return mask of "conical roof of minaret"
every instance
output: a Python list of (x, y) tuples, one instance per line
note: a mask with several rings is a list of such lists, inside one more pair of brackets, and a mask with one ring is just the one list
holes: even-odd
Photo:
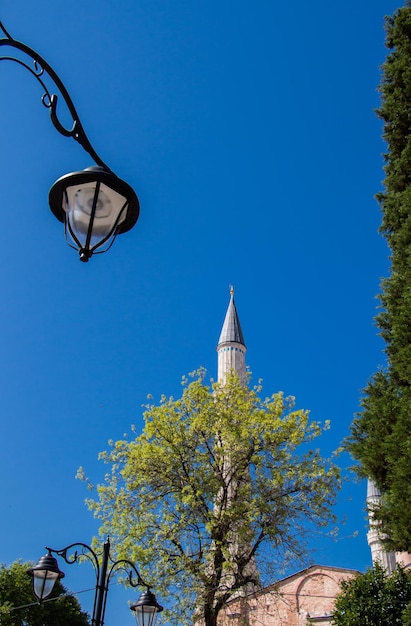
[(231, 286), (230, 291), (231, 297), (220, 336), (217, 348), (224, 343), (238, 343), (245, 347), (245, 344), (243, 334), (237, 312), (234, 300), (234, 290)]

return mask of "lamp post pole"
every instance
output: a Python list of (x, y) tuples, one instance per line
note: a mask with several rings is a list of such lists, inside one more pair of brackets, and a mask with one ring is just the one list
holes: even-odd
[[(141, 586), (146, 588), (137, 601), (130, 606), (135, 615), (138, 626), (154, 626), (158, 613), (164, 609), (157, 601), (155, 595), (151, 592), (149, 587), (143, 580), (134, 564), (124, 559), (110, 562), (110, 542), (108, 537), (103, 546), (101, 566), (97, 555), (91, 547), (83, 543), (75, 543), (59, 550), (46, 547), (48, 554), (42, 557), (34, 567), (26, 571), (32, 577), (33, 591), (39, 603), (46, 599), (51, 594), (55, 581), (66, 576), (59, 568), (57, 561), (53, 554), (62, 557), (69, 564), (78, 563), (81, 557), (89, 559), (93, 564), (96, 577), (96, 581), (92, 620), (92, 626), (103, 626), (109, 585), (112, 575), (119, 570), (127, 572), (129, 584), (133, 587)], [(76, 548), (81, 548), (79, 552)]]
[(99, 579), (97, 581), (95, 601), (94, 605), (93, 626), (100, 626), (102, 622), (102, 616), (103, 608), (105, 608), (105, 603), (104, 601), (108, 591), (108, 587), (106, 587), (106, 579), (110, 545), (109, 544), (109, 540), (104, 542), (103, 551), (103, 558), (100, 573)]
[[(139, 216), (139, 203), (136, 193), (126, 182), (118, 178), (99, 156), (89, 141), (69, 93), (58, 75), (42, 56), (25, 44), (14, 39), (0, 22), (0, 50), (6, 49), (6, 54), (0, 54), (0, 61), (11, 61), (25, 68), (40, 84), (43, 90), (42, 103), (50, 112), (51, 121), (58, 132), (66, 137), (72, 137), (92, 158), (96, 165), (81, 171), (68, 174), (58, 179), (51, 189), (49, 195), (50, 209), (58, 220), (64, 223), (66, 240), (68, 244), (79, 252), (80, 260), (86, 262), (94, 255), (107, 251), (111, 246), (116, 236), (129, 230), (134, 226)], [(54, 84), (64, 101), (72, 118), (72, 127), (68, 128), (60, 121), (58, 111), (58, 96), (47, 84)]]

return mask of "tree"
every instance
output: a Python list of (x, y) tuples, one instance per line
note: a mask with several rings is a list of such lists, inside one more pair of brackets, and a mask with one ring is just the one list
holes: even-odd
[[(131, 555), (141, 568), (143, 576), (173, 609), (167, 616), (170, 621), (180, 624), (191, 624), (194, 617), (209, 626), (215, 626), (218, 614), (227, 601), (242, 590), (257, 583), (254, 568), (249, 566), (256, 557), (260, 570), (268, 556), (278, 575), (280, 569), (303, 554), (306, 535), (315, 528), (326, 526), (332, 517), (331, 512), (339, 482), (339, 469), (330, 461), (322, 458), (318, 449), (310, 450), (308, 444), (322, 432), (320, 425), (310, 421), (308, 411), (294, 409), (294, 400), (279, 393), (265, 399), (260, 398), (261, 386), (250, 389), (241, 383), (236, 375), (229, 376), (224, 383), (205, 384), (205, 371), (199, 370), (190, 382), (183, 378), (183, 396), (178, 399), (162, 397), (159, 405), (148, 404), (145, 413), (145, 429), (133, 440), (121, 440), (111, 444), (111, 449), (99, 456), (112, 467), (104, 483), (97, 487), (98, 499), (89, 501), (89, 506), (102, 521), (101, 533), (109, 532), (117, 546), (119, 558)], [(274, 550), (267, 556), (265, 546), (271, 546)]]
[(33, 595), (31, 578), (26, 573), (28, 568), (34, 564), (17, 561), (8, 567), (0, 565), (0, 626), (89, 626), (90, 622), (86, 613), (82, 611), (79, 603), (75, 597), (68, 595), (64, 586), (58, 580), (55, 584), (51, 597), (60, 599), (53, 601), (47, 601), (40, 605), (36, 603)]
[(408, 617), (411, 606), (411, 575), (399, 567), (390, 575), (386, 574), (383, 568), (377, 563), (374, 567), (350, 580), (341, 582), (342, 592), (337, 598), (333, 615), (333, 623), (337, 626), (398, 626), (410, 625), (411, 621)]
[(384, 137), (387, 143), (385, 158), (385, 190), (377, 196), (383, 212), (381, 231), (388, 242), (391, 253), (390, 275), (382, 281), (381, 308), (376, 321), (386, 345), (387, 367), (377, 372), (366, 387), (361, 412), (354, 420), (348, 445), (352, 455), (360, 462), (359, 473), (372, 479), (382, 493), (381, 505), (374, 512), (375, 519), (380, 521), (382, 533), (387, 536), (387, 549), (411, 552), (411, 435), (410, 423), (411, 403), (411, 153), (411, 1), (407, 3), (386, 21), (387, 35), (386, 44), (390, 51), (384, 65), (381, 87), (382, 103), (377, 115), (384, 121)]

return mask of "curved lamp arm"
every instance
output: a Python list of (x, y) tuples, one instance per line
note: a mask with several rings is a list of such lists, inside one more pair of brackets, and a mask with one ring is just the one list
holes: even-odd
[[(0, 39), (0, 46), (5, 46), (19, 51), (28, 56), (31, 60), (33, 65), (32, 67), (25, 61), (14, 56), (0, 55), (0, 61), (7, 60), (15, 62), (24, 67), (35, 77), (42, 87), (44, 91), (42, 98), (43, 105), (50, 110), (51, 121), (58, 132), (64, 136), (71, 137), (79, 143), (83, 148), (92, 158), (96, 164), (108, 170), (111, 170), (102, 160), (96, 152), (90, 142), (85, 132), (70, 96), (67, 90), (58, 75), (53, 69), (36, 51), (24, 44), (12, 38), (0, 21), (0, 31), (6, 36)], [(58, 96), (50, 92), (43, 78), (48, 75), (57, 87), (62, 96), (73, 119), (73, 125), (71, 129), (66, 128), (59, 120), (57, 108), (58, 100)]]
[(131, 561), (124, 559), (113, 562), (108, 574), (107, 579), (109, 581), (112, 575), (118, 570), (122, 569), (126, 572), (129, 584), (134, 588), (140, 586), (150, 589), (150, 586), (142, 579), (140, 574), (135, 565)]
[[(98, 579), (100, 571), (99, 561), (97, 555), (89, 545), (79, 542), (68, 545), (64, 548), (58, 550), (45, 546), (49, 553), (62, 557), (67, 564), (73, 564), (80, 561), (80, 557), (84, 557), (91, 561), (95, 570), (97, 580)], [(72, 552), (73, 548), (81, 548), (81, 551), (75, 550)]]
[[(128, 560), (124, 559), (121, 559), (114, 562), (111, 566), (105, 580), (105, 588), (107, 591), (110, 581), (113, 574), (120, 570), (124, 570), (127, 575), (129, 584), (134, 588), (140, 586), (146, 587), (147, 591), (151, 590), (149, 587), (143, 580), (139, 572), (134, 564)], [(103, 593), (101, 600), (102, 604), (99, 609), (99, 598), (96, 596), (95, 614), (100, 618), (104, 617), (107, 598), (107, 593)], [(108, 545), (108, 551), (110, 546), (109, 540), (108, 538), (104, 545), (104, 546)]]

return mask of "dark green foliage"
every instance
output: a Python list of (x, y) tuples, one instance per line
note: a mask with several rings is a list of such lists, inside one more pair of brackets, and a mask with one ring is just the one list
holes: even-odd
[(360, 473), (372, 478), (383, 494), (381, 508), (375, 513), (388, 537), (389, 548), (411, 552), (411, 372), (411, 2), (407, 0), (406, 5), (387, 20), (387, 46), (390, 50), (385, 64), (380, 88), (382, 101), (378, 114), (384, 122), (384, 138), (388, 144), (385, 159), (385, 190), (377, 196), (383, 213), (381, 230), (391, 250), (391, 275), (382, 281), (381, 310), (376, 319), (386, 345), (387, 369), (376, 373), (367, 386), (362, 402), (363, 412), (354, 420), (349, 446), (350, 451), (361, 464)]
[[(82, 611), (79, 603), (75, 597), (66, 595), (67, 591), (59, 581), (55, 585), (51, 597), (62, 596), (58, 600), (47, 602), (41, 605), (34, 604), (35, 600), (33, 595), (31, 579), (25, 571), (34, 564), (17, 561), (10, 566), (0, 565), (0, 626), (89, 626), (90, 622), (86, 613)], [(16, 610), (11, 609), (23, 606), (27, 607)]]
[(333, 623), (337, 626), (405, 626), (411, 624), (409, 618), (411, 607), (411, 581), (410, 574), (405, 572), (402, 568), (397, 568), (391, 575), (387, 575), (378, 563), (374, 568), (369, 570), (364, 574), (359, 574), (353, 579), (342, 583), (342, 593), (337, 597), (333, 617)]

